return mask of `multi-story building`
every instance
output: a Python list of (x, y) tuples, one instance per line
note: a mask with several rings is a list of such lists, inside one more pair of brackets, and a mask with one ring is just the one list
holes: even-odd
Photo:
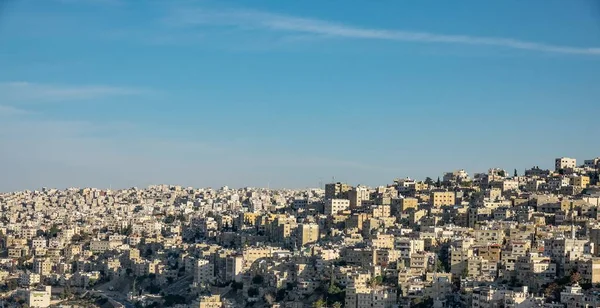
[(338, 213), (338, 212), (347, 210), (350, 206), (350, 201), (346, 199), (326, 199), (324, 203), (324, 214), (327, 215), (333, 215)]
[(336, 183), (330, 183), (325, 185), (325, 199), (348, 199), (348, 193), (352, 188), (353, 187), (345, 183), (338, 182)]
[(241, 282), (242, 278), (243, 269), (244, 263), (244, 259), (243, 255), (236, 254), (231, 256), (226, 257), (225, 272), (225, 280), (228, 281), (232, 280), (237, 282)]
[(369, 200), (370, 196), (370, 192), (368, 188), (364, 186), (359, 185), (359, 186), (352, 188), (348, 191), (348, 198), (350, 202), (350, 208), (357, 208), (361, 207), (363, 201), (368, 200)]
[(44, 286), (46, 287), (42, 290), (29, 290), (28, 293), (28, 300), (27, 302), (29, 307), (37, 307), (42, 308), (49, 307), (51, 303), (51, 293), (52, 287), (50, 286)]
[(352, 308), (391, 308), (396, 306), (397, 293), (395, 288), (382, 286), (376, 286), (374, 287), (351, 287), (347, 288), (345, 302), (345, 307)]
[(543, 285), (553, 281), (557, 276), (557, 268), (555, 263), (552, 263), (551, 259), (536, 253), (531, 253), (528, 255), (518, 257), (515, 264), (515, 271), (517, 280), (526, 285), (538, 290)]
[(557, 171), (567, 169), (572, 169), (576, 167), (576, 159), (572, 158), (564, 157), (560, 157), (562, 158), (556, 158), (555, 161), (555, 170)]
[(473, 256), (473, 249), (469, 248), (461, 248), (451, 247), (449, 252), (450, 254), (450, 258), (451, 272), (454, 277), (460, 277), (466, 275), (467, 264), (467, 260)]
[(33, 265), (33, 272), (42, 276), (46, 276), (52, 273), (52, 262), (48, 259), (44, 258), (42, 259), (35, 259)]
[(204, 284), (208, 284), (214, 281), (214, 265), (208, 260), (204, 259), (200, 259), (196, 261), (196, 265), (194, 273), (194, 282), (199, 285)]
[(297, 240), (299, 246), (303, 246), (312, 243), (316, 243), (319, 239), (319, 225), (315, 223), (303, 223), (298, 226), (298, 236)]
[(220, 295), (216, 294), (216, 295), (205, 296), (201, 296), (194, 302), (190, 305), (190, 307), (199, 308), (222, 308), (223, 304), (221, 300)]
[(33, 273), (24, 273), (20, 275), (19, 281), (20, 285), (25, 286), (30, 286), (38, 284), (41, 282), (41, 278), (39, 274)]
[(433, 207), (450, 206), (451, 206), (455, 205), (455, 192), (449, 191), (440, 191), (436, 192), (432, 192), (430, 195), (430, 202)]
[(571, 185), (582, 188), (586, 188), (590, 183), (590, 178), (587, 176), (575, 176), (571, 177)]

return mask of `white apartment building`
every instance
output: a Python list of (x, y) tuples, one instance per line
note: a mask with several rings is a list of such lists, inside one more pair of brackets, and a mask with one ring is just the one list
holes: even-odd
[(242, 273), (244, 262), (243, 256), (241, 255), (233, 255), (235, 256), (230, 256), (226, 258), (226, 278), (237, 282), (241, 282), (242, 278)]
[(327, 199), (329, 200), (325, 200), (324, 207), (324, 214), (327, 215), (331, 215), (336, 214), (341, 211), (347, 210), (349, 208), (350, 204), (350, 200), (344, 199)]
[(200, 259), (196, 261), (196, 265), (194, 275), (194, 282), (197, 284), (204, 284), (211, 283), (214, 279), (214, 265), (209, 262), (211, 261), (204, 259)]
[(563, 169), (571, 169), (576, 167), (576, 159), (572, 158), (564, 157), (560, 157), (562, 158), (556, 158), (555, 161), (555, 170), (557, 171)]
[(375, 287), (348, 287), (345, 300), (345, 307), (350, 308), (391, 308), (396, 306), (397, 293), (395, 288), (380, 286)]
[(44, 290), (30, 290), (28, 296), (28, 306), (31, 307), (41, 307), (39, 308), (49, 307), (51, 302), (51, 291), (52, 287), (50, 286), (45, 286)]
[(33, 249), (38, 248), (46, 248), (47, 246), (47, 241), (45, 238), (41, 237), (40, 237), (32, 240), (32, 244), (31, 245)]

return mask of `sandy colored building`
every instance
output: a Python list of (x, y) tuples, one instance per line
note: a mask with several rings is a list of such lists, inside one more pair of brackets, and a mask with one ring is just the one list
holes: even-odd
[(448, 206), (452, 206), (455, 205), (455, 192), (432, 192), (430, 196), (430, 204), (434, 207)]
[(319, 237), (319, 225), (315, 223), (303, 223), (298, 226), (298, 244), (299, 246), (303, 246), (310, 243), (314, 243), (318, 241)]

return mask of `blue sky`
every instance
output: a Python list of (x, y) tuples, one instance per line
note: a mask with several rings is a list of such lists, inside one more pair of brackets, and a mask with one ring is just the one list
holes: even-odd
[(228, 186), (314, 187), (333, 178), (353, 184), (381, 185), (400, 177), (436, 177), (446, 171), (463, 168), (473, 174), (495, 167), (521, 171), (534, 165), (550, 168), (556, 156), (569, 156), (582, 160), (600, 155), (599, 132), (600, 90), (600, 4), (595, 0), (409, 1), (252, 1), (14, 0), (0, 3), (0, 179), (0, 190), (69, 186), (124, 187), (163, 183), (199, 186)]

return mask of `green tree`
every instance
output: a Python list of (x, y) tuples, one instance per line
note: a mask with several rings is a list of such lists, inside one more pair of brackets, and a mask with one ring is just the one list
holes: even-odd
[(557, 293), (559, 290), (560, 289), (558, 284), (554, 282), (550, 284), (544, 289), (544, 294), (546, 298), (550, 301), (554, 301)]
[(239, 290), (243, 288), (243, 283), (241, 282), (237, 282), (233, 281), (231, 284), (231, 287), (235, 290)]
[(428, 177), (427, 176), (424, 182), (426, 184), (430, 185), (430, 186), (434, 184), (434, 182), (432, 178)]
[(446, 271), (446, 270), (443, 263), (440, 259), (436, 259), (435, 267), (435, 271), (441, 273), (445, 273)]
[(175, 216), (170, 214), (168, 215), (164, 218), (164, 223), (169, 224), (173, 223), (175, 220)]
[(343, 291), (339, 288), (339, 287), (335, 285), (330, 285), (332, 286), (329, 286), (328, 290), (328, 294), (337, 294)]
[(53, 224), (49, 231), (48, 230), (48, 235), (51, 237), (56, 237), (57, 235), (61, 230), (58, 228), (57, 224)]
[(283, 301), (285, 298), (287, 293), (286, 289), (282, 289), (284, 288), (280, 289), (279, 289), (276, 294), (276, 301), (279, 302)]
[(339, 302), (335, 302), (332, 306), (334, 308), (341, 308), (342, 306), (343, 305)]
[(383, 281), (383, 277), (380, 275), (378, 275), (371, 279), (369, 283), (370, 283), (371, 286), (376, 286), (381, 285)]
[(518, 175), (517, 169), (514, 169), (514, 177), (517, 177)]
[(253, 277), (252, 282), (254, 284), (258, 285), (262, 285), (264, 282), (264, 277), (260, 275), (257, 275)]
[(248, 289), (248, 296), (251, 297), (255, 297), (259, 295), (259, 290), (256, 288), (252, 287)]
[(326, 302), (321, 298), (320, 298), (315, 302), (313, 303), (312, 307), (315, 308), (324, 308), (326, 304)]

